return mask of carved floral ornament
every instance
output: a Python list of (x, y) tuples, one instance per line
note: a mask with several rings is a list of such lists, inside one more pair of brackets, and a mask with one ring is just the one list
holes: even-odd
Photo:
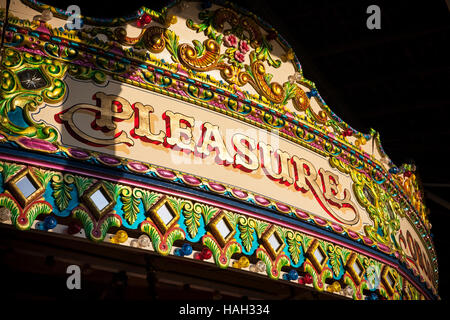
[[(385, 246), (405, 258), (405, 243), (395, 238), (399, 231), (399, 219), (405, 217), (414, 223), (419, 234), (423, 234), (428, 250), (434, 249), (428, 235), (429, 225), (417, 180), (408, 167), (396, 173), (386, 172), (375, 158), (365, 154), (361, 148), (370, 137), (380, 149), (379, 134), (364, 135), (350, 128), (329, 109), (316, 90), (315, 85), (304, 78), (292, 50), (286, 47), (285, 54), (279, 59), (273, 55), (273, 46), (281, 41), (273, 29), (261, 27), (259, 19), (247, 13), (240, 14), (236, 8), (218, 8), (214, 6), (185, 21), (182, 25), (198, 39), (185, 44), (179, 27), (183, 21), (172, 14), (175, 10), (164, 9), (160, 14), (144, 8), (137, 14), (140, 20), (146, 14), (152, 17), (150, 23), (137, 25), (137, 19), (112, 20), (109, 26), (104, 23), (94, 27), (87, 24), (79, 32), (53, 28), (50, 22), (30, 22), (10, 16), (2, 67), (1, 99), (0, 106), (2, 142), (30, 150), (39, 150), (59, 156), (83, 159), (97, 159), (101, 163), (109, 163), (96, 153), (84, 151), (83, 157), (74, 157), (70, 149), (58, 143), (58, 133), (50, 126), (35, 122), (30, 115), (44, 104), (57, 104), (63, 100), (67, 90), (65, 80), (67, 74), (75, 78), (102, 84), (109, 78), (178, 98), (237, 118), (270, 130), (280, 130), (280, 135), (298, 143), (328, 158), (331, 165), (351, 177), (353, 191), (359, 204), (368, 212), (373, 224), (365, 228), (365, 234), (372, 244)], [(297, 73), (281, 84), (272, 80), (271, 72), (279, 70), (289, 63)], [(323, 184), (326, 200), (336, 198), (329, 178)], [(161, 223), (145, 224), (148, 232), (161, 233)], [(140, 34), (134, 37), (127, 36), (126, 25), (137, 27)], [(263, 247), (257, 253), (262, 257), (274, 258), (269, 249)], [(226, 257), (226, 252), (234, 252), (238, 246), (230, 244), (229, 251), (224, 250), (218, 257)], [(119, 223), (116, 216), (106, 217), (111, 226)], [(76, 216), (86, 216), (85, 209), (78, 207)], [(247, 232), (252, 223), (240, 225), (240, 230)], [(40, 10), (39, 3), (32, 1), (23, 1)], [(424, 269), (432, 273), (435, 267), (428, 267), (428, 262), (424, 262)], [(127, 162), (123, 158), (113, 165), (118, 167)], [(100, 34), (107, 36), (106, 42), (97, 39)], [(225, 83), (213, 79), (218, 73)], [(243, 90), (250, 87), (255, 91), (256, 95)], [(313, 108), (312, 101), (317, 102), (321, 110)], [(226, 111), (217, 107), (220, 103), (226, 105)], [(172, 62), (165, 62), (162, 56), (170, 58)], [(50, 8), (57, 17), (58, 9)], [(149, 167), (144, 162), (135, 166)], [(296, 111), (287, 111), (291, 104)], [(85, 22), (96, 22), (87, 17)], [(55, 185), (63, 180), (54, 179)], [(177, 230), (178, 238), (183, 233)], [(212, 247), (215, 240), (209, 239)], [(312, 216), (305, 219), (315, 221)], [(132, 213), (127, 219), (133, 220)], [(40, 204), (44, 211), (46, 205)]]

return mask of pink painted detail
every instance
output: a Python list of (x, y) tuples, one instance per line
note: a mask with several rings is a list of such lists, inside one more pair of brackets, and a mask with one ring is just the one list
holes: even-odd
[(383, 244), (380, 243), (377, 245), (380, 250), (386, 252), (390, 252), (390, 248), (387, 246)]
[(186, 76), (189, 76), (189, 73), (183, 68), (181, 64), (177, 64), (178, 70), (177, 68), (178, 73), (180, 73)]
[(293, 115), (289, 112), (287, 112), (285, 113), (286, 117), (290, 120), (294, 120), (295, 119)]
[(288, 212), (290, 211), (290, 207), (281, 203), (276, 203), (276, 207), (281, 211), (284, 212)]
[(192, 176), (186, 175), (184, 175), (183, 178), (183, 180), (187, 183), (191, 185), (199, 185), (203, 182), (197, 178)]
[(266, 206), (270, 204), (270, 201), (267, 199), (258, 195), (255, 195), (254, 198), (258, 203), (264, 206)]
[(226, 111), (227, 107), (225, 105), (214, 101), (210, 101), (209, 104), (221, 109), (225, 109)]
[(315, 217), (314, 219), (317, 224), (322, 225), (322, 226), (327, 224), (327, 221), (319, 217)]
[(53, 152), (51, 153), (58, 151), (58, 149), (56, 146), (49, 142), (44, 140), (34, 138), (22, 137), (18, 139), (18, 142), (25, 147), (30, 149), (48, 152)]
[(69, 154), (75, 158), (81, 159), (85, 159), (89, 157), (90, 156), (88, 152), (78, 149), (71, 148), (70, 150), (69, 148)]
[(238, 41), (237, 37), (231, 34), (229, 35), (228, 35), (223, 38), (225, 46), (232, 47), (237, 47), (238, 43)]
[(290, 136), (294, 136), (293, 131), (289, 130), (288, 130), (285, 128), (284, 128), (280, 131), (283, 133)]
[(39, 27), (35, 29), (35, 30), (43, 33), (49, 35), (51, 34), (49, 29), (46, 27), (45, 22), (40, 21), (40, 23)]
[(157, 174), (162, 177), (168, 179), (174, 179), (176, 176), (177, 175), (173, 172), (165, 169), (157, 169)]
[(248, 195), (247, 193), (241, 190), (235, 189), (232, 190), (232, 191), (235, 196), (237, 196), (237, 197), (242, 199), (247, 197)]
[(245, 57), (244, 54), (240, 53), (242, 52), (236, 51), (234, 55), (234, 58), (238, 61), (242, 63), (245, 61)]
[(347, 232), (350, 237), (355, 238), (353, 239), (359, 238), (359, 235), (356, 233), (350, 230), (347, 231), (349, 232)]
[(238, 91), (237, 89), (236, 94), (240, 99), (245, 99), (246, 98), (244, 94), (239, 89)]
[(209, 187), (214, 191), (219, 192), (224, 192), (226, 189), (226, 187), (220, 184), (212, 182), (208, 183)]
[(0, 140), (2, 140), (6, 139), (6, 137), (0, 134)]
[(333, 229), (334, 230), (338, 232), (343, 232), (343, 228), (335, 223), (331, 223), (331, 225)]
[(300, 210), (296, 209), (295, 212), (296, 216), (301, 217), (299, 218), (305, 219), (309, 218), (309, 215)]
[(97, 158), (103, 163), (109, 165), (118, 165), (120, 164), (120, 160), (116, 158), (109, 156), (105, 155), (102, 155)]
[(363, 240), (365, 244), (369, 245), (373, 245), (374, 243), (374, 241), (373, 241), (367, 237), (365, 236), (363, 236)]
[(246, 54), (249, 50), (250, 52), (250, 48), (247, 42), (248, 41), (242, 40), (241, 40), (239, 44), (239, 50), (243, 53), (241, 54)]
[(149, 167), (146, 165), (139, 162), (130, 162), (127, 164), (129, 168), (135, 171), (141, 172), (145, 172), (145, 171), (149, 170)]

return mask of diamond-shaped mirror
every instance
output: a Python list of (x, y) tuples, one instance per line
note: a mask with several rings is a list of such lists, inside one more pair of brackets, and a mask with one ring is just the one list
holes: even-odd
[(218, 231), (225, 240), (232, 231), (224, 220), (225, 219), (221, 219), (216, 225), (216, 227)]
[(386, 276), (386, 279), (389, 284), (393, 289), (395, 285), (395, 280), (391, 273), (392, 272), (388, 272)]
[(328, 259), (327, 255), (320, 244), (318, 240), (314, 240), (309, 247), (306, 253), (307, 258), (310, 260), (316, 270), (320, 273), (325, 265)]
[(96, 191), (90, 196), (90, 198), (93, 203), (97, 208), (100, 211), (104, 209), (109, 203), (104, 194), (100, 189)]
[(355, 261), (352, 266), (353, 268), (353, 269), (357, 275), (361, 278), (362, 275), (364, 270), (362, 269), (357, 261)]
[(213, 236), (219, 243), (222, 247), (225, 246), (228, 241), (230, 241), (236, 232), (226, 215), (222, 210), (219, 214), (214, 217), (208, 225), (208, 228)]
[(157, 211), (157, 213), (161, 219), (163, 223), (167, 226), (175, 217), (175, 216), (170, 210), (167, 204), (163, 204)]
[(262, 244), (271, 257), (273, 259), (277, 259), (276, 258), (280, 252), (281, 252), (285, 245), (283, 240), (276, 229), (274, 225), (265, 232), (261, 239), (262, 243)]
[(282, 244), (277, 238), (274, 233), (268, 239), (269, 243), (270, 243), (274, 250), (274, 251), (278, 251)]
[(361, 282), (361, 281), (365, 271), (364, 267), (359, 260), (357, 254), (353, 253), (349, 258), (347, 261), (345, 268), (351, 276), (357, 285)]
[(100, 182), (90, 188), (83, 194), (82, 199), (83, 203), (87, 206), (97, 219), (98, 220), (105, 214), (113, 209), (115, 202), (113, 197), (109, 193), (105, 186)]
[(162, 197), (149, 211), (147, 214), (155, 223), (158, 228), (161, 232), (163, 234), (172, 227), (172, 225), (178, 221), (179, 214), (172, 206), (169, 201), (167, 197)]
[(364, 185), (363, 189), (363, 193), (367, 200), (374, 206), (375, 206), (375, 196), (374, 196), (372, 191), (366, 186), (368, 185)]
[(35, 199), (45, 191), (43, 187), (38, 180), (34, 175), (31, 170), (27, 169), (17, 174), (7, 182), (7, 188), (23, 208)]
[(23, 176), (16, 182), (16, 186), (21, 193), (22, 193), (25, 198), (27, 198), (34, 193), (37, 189), (30, 180), (29, 177), (25, 176)]
[(395, 277), (392, 273), (392, 271), (388, 266), (384, 266), (381, 275), (381, 279), (384, 286), (389, 295), (391, 295), (394, 293), (395, 289), (396, 281)]
[(321, 250), (317, 248), (314, 252), (314, 256), (317, 260), (317, 261), (321, 266), (323, 262), (325, 258), (325, 257), (321, 252)]

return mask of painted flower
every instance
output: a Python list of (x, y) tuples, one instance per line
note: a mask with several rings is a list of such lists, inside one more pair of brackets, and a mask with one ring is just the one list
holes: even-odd
[(239, 50), (244, 54), (246, 54), (250, 49), (249, 45), (248, 45), (247, 41), (243, 40), (241, 40), (239, 44)]
[(236, 47), (238, 43), (238, 41), (237, 37), (232, 34), (231, 34), (224, 37), (224, 42), (226, 46), (231, 47)]
[(239, 51), (236, 51), (234, 55), (235, 59), (239, 62), (243, 63), (245, 59), (245, 55)]

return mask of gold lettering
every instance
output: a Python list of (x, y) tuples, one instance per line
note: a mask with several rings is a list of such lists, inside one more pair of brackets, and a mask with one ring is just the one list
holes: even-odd
[(232, 140), (233, 146), (236, 152), (234, 156), (234, 166), (237, 167), (246, 172), (257, 170), (259, 167), (259, 162), (256, 154), (252, 152), (256, 148), (256, 144), (255, 140), (248, 137), (242, 134), (238, 133), (238, 134), (233, 135)]
[[(175, 149), (184, 150), (184, 151), (193, 152), (195, 151), (195, 143), (193, 140), (192, 128), (195, 122), (195, 119), (184, 115), (179, 113), (174, 113), (171, 111), (167, 111), (163, 114), (163, 118), (166, 122), (166, 136), (164, 144)], [(183, 123), (184, 127), (181, 126)]]
[(316, 181), (317, 173), (312, 164), (308, 161), (304, 159), (299, 158), (299, 157), (295, 155), (291, 157), (290, 161), (293, 167), (294, 171), (295, 181), (294, 185), (296, 189), (304, 193), (310, 190), (310, 188), (307, 182), (307, 177), (311, 177), (310, 181), (311, 180)]
[(219, 164), (225, 164), (225, 165), (233, 163), (233, 157), (229, 153), (223, 141), (222, 136), (217, 125), (212, 125), (211, 123), (205, 122), (202, 126), (202, 134), (198, 142), (197, 149), (197, 154), (204, 158), (204, 157), (209, 155), (211, 150), (215, 150), (216, 154), (216, 162)]
[[(337, 200), (342, 202), (342, 203), (330, 201), (327, 199), (334, 199), (333, 191), (337, 193), (336, 184), (329, 183), (326, 187), (322, 179), (322, 190), (317, 182), (317, 172), (313, 165), (307, 160), (298, 158), (296, 155), (291, 158), (291, 163), (293, 166), (295, 174), (295, 187), (304, 193), (308, 191), (312, 192), (317, 201), (328, 214), (337, 221), (341, 223), (353, 225), (359, 222), (359, 214), (350, 200), (345, 191), (344, 194), (345, 196), (344, 200)], [(351, 208), (354, 212), (356, 216), (352, 219), (347, 219), (343, 218), (341, 213), (336, 213), (330, 206), (330, 204), (339, 208), (345, 207), (346, 208)], [(323, 178), (323, 171), (321, 168), (319, 172)], [(327, 180), (330, 180), (330, 173)]]
[(74, 114), (83, 110), (93, 112), (95, 115), (95, 119), (90, 126), (95, 130), (101, 130), (102, 132), (109, 133), (117, 128), (116, 121), (127, 120), (131, 118), (133, 114), (133, 110), (129, 102), (123, 98), (116, 95), (107, 95), (102, 92), (99, 92), (94, 95), (98, 105), (82, 104), (78, 104), (56, 115), (57, 121), (62, 122), (71, 134), (88, 144), (99, 146), (104, 146), (113, 145), (121, 143), (125, 143), (129, 145), (134, 145), (134, 143), (124, 131), (117, 132), (112, 138), (102, 139), (92, 137), (85, 133), (83, 129), (78, 126), (74, 119)]
[[(260, 158), (261, 166), (267, 176), (273, 180), (278, 181), (287, 185), (290, 185), (294, 183), (294, 179), (290, 176), (289, 171), (289, 161), (290, 155), (286, 152), (277, 149), (274, 153), (272, 146), (266, 144), (262, 142), (258, 142), (258, 148), (260, 151)], [(273, 165), (273, 160), (275, 160), (276, 164), (277, 165)]]
[(132, 138), (139, 138), (147, 142), (155, 143), (160, 144), (158, 143), (163, 143), (166, 136), (165, 132), (161, 130), (158, 134), (151, 133), (151, 121), (150, 117), (154, 110), (152, 106), (148, 105), (144, 105), (138, 101), (132, 106), (135, 112), (135, 124), (134, 128), (131, 132)]

